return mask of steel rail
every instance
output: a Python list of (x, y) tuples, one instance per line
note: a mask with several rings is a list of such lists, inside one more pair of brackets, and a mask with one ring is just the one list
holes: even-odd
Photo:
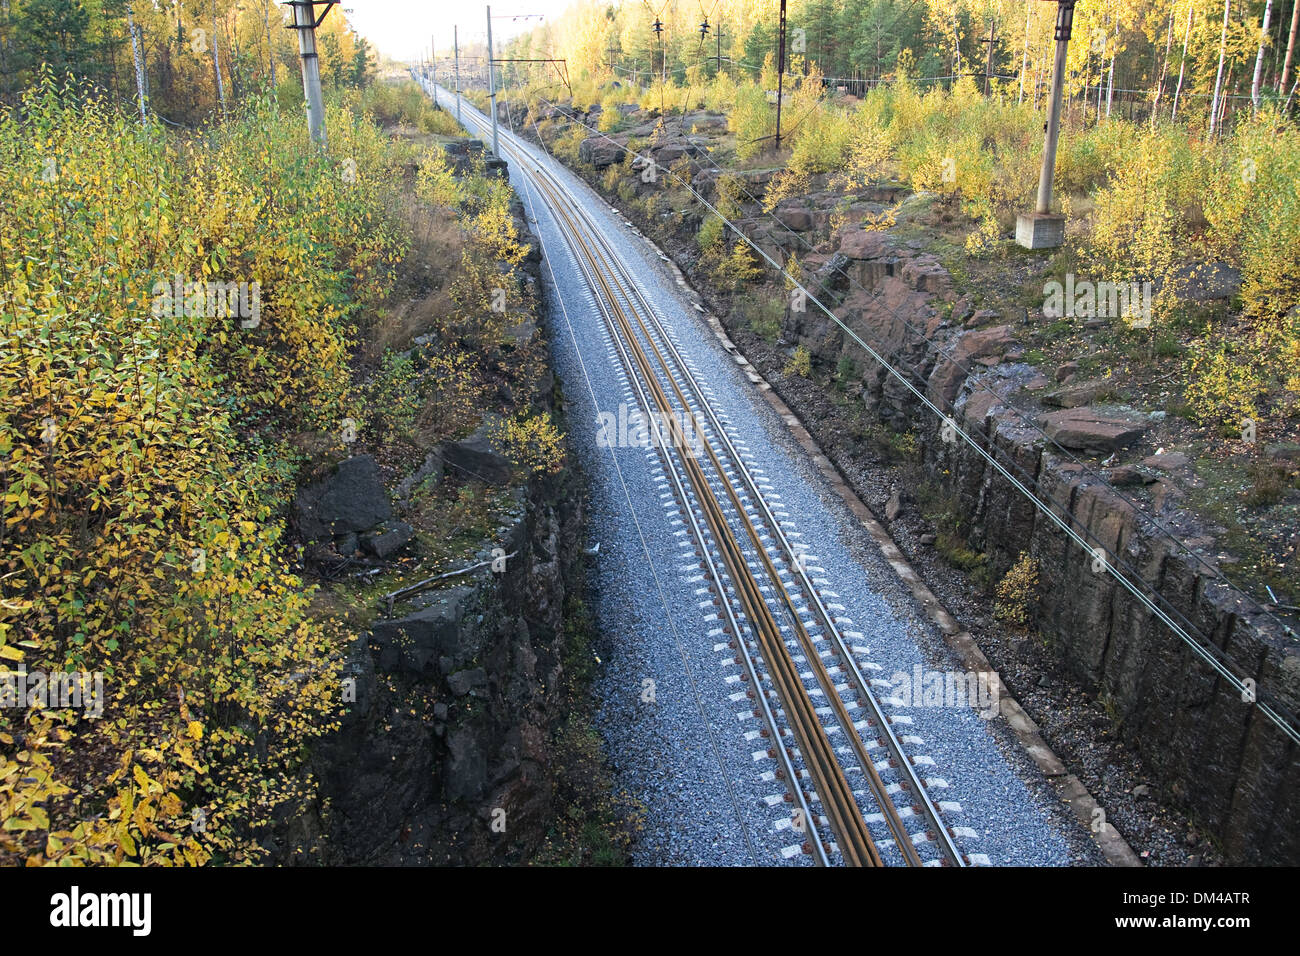
[[(848, 863), (881, 862), (836, 755), (780, 634), (780, 630), (697, 461), (683, 457), (686, 469), (721, 551), (746, 614), (753, 624), (772, 679), (786, 705), (792, 728), (832, 826), (841, 837), (841, 851)], [(837, 705), (837, 717), (854, 743), (882, 810), (898, 829), (900, 851), (910, 863), (919, 863), (908, 837), (821, 660), (790, 601), (791, 614), (808, 659), (825, 694)], [(633, 354), (662, 414), (672, 421), (672, 408), (604, 273), (597, 266), (595, 275), (616, 313), (624, 338), (635, 346)], [(591, 250), (558, 191), (563, 188), (539, 168), (544, 177), (536, 182), (548, 195), (553, 211), (566, 220), (571, 240), (581, 245), (585, 257), (596, 267), (596, 257), (613, 280), (618, 271), (606, 257)], [(706, 444), (718, 475), (777, 588), (789, 599), (782, 582), (712, 448)], [(637, 320), (671, 382), (671, 369), (638, 316)], [(677, 384), (672, 382), (686, 413), (691, 413)], [(623, 290), (630, 305), (632, 297)]]
[[(651, 419), (651, 425), (655, 433), (656, 443), (672, 481), (676, 495), (690, 523), (697, 547), (714, 583), (720, 606), (726, 616), (733, 647), (741, 654), (753, 689), (749, 692), (759, 706), (782, 768), (794, 799), (799, 805), (803, 820), (810, 821), (809, 827), (815, 827), (815, 819), (805, 794), (798, 784), (799, 777), (781, 734), (778, 722), (770, 707), (757, 669), (745, 643), (741, 638), (742, 630), (731, 603), (722, 599), (726, 589), (704, 531), (700, 526), (679, 472), (659, 433), (657, 420)], [(612, 310), (603, 299), (596, 297), (611, 334), (611, 338), (638, 394), (641, 406), (648, 410), (653, 404), (636, 372), (636, 365), (624, 342), (616, 333), (617, 320)], [(567, 233), (561, 234), (573, 253), (575, 261), (593, 291), (599, 283), (597, 276)], [(810, 842), (816, 864), (830, 865), (826, 849), (814, 830), (810, 829)]]

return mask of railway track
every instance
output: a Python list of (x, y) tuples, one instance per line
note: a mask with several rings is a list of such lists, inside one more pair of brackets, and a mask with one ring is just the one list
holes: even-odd
[[(964, 866), (967, 862), (874, 693), (852, 642), (862, 634), (845, 630), (812, 577), (818, 572), (782, 525), (777, 497), (747, 464), (726, 423), (668, 329), (591, 217), (553, 174), (530, 157), (511, 132), (498, 132), (503, 150), (546, 203), (596, 301), (663, 463), (667, 496), (675, 500), (688, 527), (702, 578), (740, 670), (747, 700), (791, 806), (789, 829), (802, 835), (801, 848), (819, 865), (879, 866), (888, 864)], [(461, 113), (474, 128), (484, 133), (489, 121), (464, 102)]]

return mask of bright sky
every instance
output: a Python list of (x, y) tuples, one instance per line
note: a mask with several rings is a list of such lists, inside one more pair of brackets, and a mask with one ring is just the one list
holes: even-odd
[[(368, 0), (344, 0), (349, 19), (357, 31), (388, 56), (405, 61), (418, 60), (422, 52), (427, 56), (431, 42), (436, 42), (439, 54), (451, 52), (453, 25), (459, 27), (462, 42), (484, 42), (486, 31), (486, 5), (476, 0)], [(494, 44), (538, 25), (539, 21), (513, 22), (508, 18), (520, 14), (542, 14), (551, 19), (563, 11), (571, 0), (499, 0), (492, 4)]]

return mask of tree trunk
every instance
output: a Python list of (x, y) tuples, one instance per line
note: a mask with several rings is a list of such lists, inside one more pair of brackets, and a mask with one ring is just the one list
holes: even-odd
[(1186, 62), (1188, 44), (1194, 17), (1194, 4), (1189, 0), (1188, 5), (1188, 19), (1182, 49), (1182, 56), (1180, 62), (1180, 67), (1170, 122), (1175, 121), (1182, 87)]
[(1297, 34), (1297, 28), (1300, 23), (1300, 0), (1296, 1), (1293, 5), (1289, 36), (1284, 63), (1278, 89), (1279, 94), (1287, 93), (1290, 84), (1291, 70), (1293, 65)]
[(1106, 118), (1109, 119), (1111, 115), (1111, 111), (1114, 87), (1114, 80), (1115, 62), (1117, 57), (1119, 44), (1119, 24), (1117, 18), (1116, 23), (1115, 48), (1112, 52), (1107, 85), (1106, 104)]
[(1018, 106), (1023, 102), (1025, 76), (1027, 69), (1032, 16), (1034, 8), (1034, 0), (1026, 0), (1027, 11), (1024, 42), (1022, 56), (1022, 63), (1019, 80)]
[(240, 70), (240, 65), (244, 60), (239, 42), (239, 36), (236, 22), (236, 29), (232, 32), (230, 26), (229, 17), (222, 24), (229, 52), (228, 59), (231, 71), (232, 98), (239, 100), (243, 95), (247, 87), (246, 76), (246, 67)]
[[(10, 90), (8, 55), (4, 42), (4, 38), (0, 35), (0, 76), (3, 76), (3, 92), (7, 103)], [(10, 22), (10, 9), (9, 0), (0, 0), (0, 13), (7, 28)]]
[(1264, 52), (1268, 37), (1267, 32), (1269, 28), (1271, 13), (1272, 0), (1266, 0), (1261, 27), (1260, 38), (1252, 81), (1251, 96), (1253, 109), (1258, 110), (1260, 103), (1260, 90), (1262, 79)]
[(1230, 8), (1231, 0), (1225, 0), (1225, 4), (1217, 71), (1209, 118), (1209, 132), (1212, 137), (1215, 133), (1217, 124), (1226, 48), (1226, 34), (1229, 23)]
[(274, 47), (270, 25), (270, 13), (272, 6), (272, 0), (265, 0), (264, 13), (264, 17), (269, 64), (270, 80), (273, 93), (277, 89), (276, 72), (276, 65)]
[(955, 6), (953, 12), (953, 21), (955, 52), (954, 67), (954, 84), (960, 78), (961, 70), (961, 61), (960, 40), (959, 27)]
[(1152, 124), (1154, 125), (1159, 109), (1159, 105), (1163, 95), (1163, 90), (1167, 76), (1168, 60), (1171, 52), (1175, 9), (1171, 3), (1167, 29), (1167, 41), (1162, 66), (1159, 72), (1152, 112)]
[(224, 120), (227, 111), (224, 85), (219, 58), (218, 27), (216, 0), (213, 0), (212, 7), (213, 14), (212, 25), (212, 45), (214, 77), (222, 116)]
[(132, 5), (129, 1), (126, 6), (129, 33), (130, 33), (137, 90), (137, 95), (141, 124), (145, 125), (147, 121), (145, 72), (138, 28), (134, 20)]
[[(1097, 80), (1098, 88), (1097, 93), (1096, 116), (1096, 123), (1099, 125), (1101, 117), (1101, 106), (1103, 82), (1105, 71), (1105, 46), (1103, 40), (1103, 47), (1098, 53), (1098, 69)], [(1109, 18), (1107, 16), (1106, 25), (1109, 26)]]
[(1229, 106), (1232, 95), (1229, 91), (1234, 89), (1234, 75), (1235, 65), (1230, 65), (1225, 80), (1223, 94), (1220, 100), (1218, 120), (1218, 128), (1221, 130), (1226, 121)]

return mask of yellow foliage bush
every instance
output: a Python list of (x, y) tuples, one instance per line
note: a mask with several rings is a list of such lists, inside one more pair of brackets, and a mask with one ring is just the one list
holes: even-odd
[(571, 128), (552, 142), (551, 149), (553, 153), (567, 164), (576, 165), (579, 160), (579, 146), (590, 133), (584, 127), (575, 123)]
[(1193, 150), (1185, 130), (1165, 128), (1139, 138), (1118, 162), (1112, 180), (1095, 194), (1092, 227), (1085, 249), (1089, 262), (1109, 281), (1151, 281), (1157, 288), (1153, 303), (1153, 318), (1166, 319), (1177, 304), (1180, 287), (1177, 274), (1200, 204), (1206, 170), (1204, 157)]
[(1246, 420), (1259, 421), (1259, 401), (1266, 388), (1265, 371), (1258, 352), (1245, 341), (1228, 341), (1217, 330), (1207, 329), (1205, 336), (1193, 343), (1189, 350), (1189, 360), (1187, 364), (1185, 398), (1197, 420), (1203, 424), (1222, 427), (1230, 434), (1240, 433)]
[(1205, 207), (1210, 251), (1216, 256), (1238, 264), (1243, 270), (1242, 302), (1245, 313), (1256, 321), (1270, 323), (1300, 302), (1300, 130), (1283, 122), (1271, 108), (1241, 122), (1217, 156)]
[(806, 378), (811, 377), (812, 370), (811, 363), (811, 354), (805, 346), (799, 345), (795, 349), (791, 357), (783, 369), (783, 374), (787, 376), (795, 375)]
[(722, 219), (712, 214), (707, 214), (697, 233), (697, 243), (701, 253), (708, 254), (716, 251), (722, 243), (725, 226)]
[[(311, 790), (300, 766), (305, 746), (332, 727), (340, 695), (340, 633), (308, 615), (309, 592), (282, 557), (280, 504), (294, 472), (279, 435), (307, 429), (334, 433), (355, 405), (347, 363), (357, 317), (392, 288), (392, 266), (406, 243), (391, 213), (399, 163), (372, 122), (337, 106), (330, 113), (331, 152), (313, 153), (300, 117), (254, 100), (239, 116), (193, 140), (173, 136), (84, 96), (66, 95), (47, 81), (19, 109), (0, 111), (0, 137), (7, 159), (0, 167), (0, 393), (0, 469), (4, 532), (0, 540), (0, 660), (29, 672), (102, 674), (102, 716), (41, 699), (0, 712), (0, 863), (187, 863), (255, 861), (271, 815)], [(260, 283), (260, 311), (254, 316), (211, 306), (201, 290), (217, 283)], [(201, 291), (173, 302), (177, 274)]]
[(494, 420), (490, 428), (490, 436), (503, 448), (504, 452), (512, 461), (533, 473), (556, 473), (563, 467), (564, 457), (562, 434), (547, 414), (524, 414), (515, 418)]
[(737, 85), (730, 75), (725, 72), (716, 76), (706, 89), (704, 99), (705, 109), (717, 112), (727, 112), (734, 106), (737, 93)]
[(745, 285), (762, 277), (762, 271), (748, 245), (744, 242), (738, 240), (733, 243), (730, 253), (719, 257), (718, 263), (714, 271), (714, 277), (722, 286), (736, 292)]
[(891, 153), (890, 139), (884, 127), (872, 118), (861, 114), (852, 121), (855, 129), (848, 147), (848, 153), (841, 177), (848, 190), (861, 189), (879, 178)]
[(363, 109), (370, 112), (378, 122), (385, 125), (401, 123), (412, 126), (425, 133), (432, 133), (445, 136), (463, 136), (467, 134), (456, 121), (453, 114), (435, 107), (421, 88), (412, 80), (404, 79), (399, 82), (376, 82), (365, 89), (360, 101)]
[(416, 195), (423, 201), (438, 208), (454, 209), (459, 202), (461, 194), (454, 174), (446, 160), (444, 150), (439, 146), (428, 147), (420, 160), (416, 182)]
[(751, 84), (744, 84), (736, 92), (734, 108), (728, 116), (729, 129), (735, 134), (737, 156), (743, 160), (758, 154), (767, 145), (767, 139), (775, 132), (775, 118), (774, 109), (767, 101), (766, 94), (761, 87)]
[(1026, 627), (1033, 621), (1039, 601), (1039, 563), (1028, 552), (1024, 552), (996, 587), (994, 613), (996, 618), (1021, 627)]

